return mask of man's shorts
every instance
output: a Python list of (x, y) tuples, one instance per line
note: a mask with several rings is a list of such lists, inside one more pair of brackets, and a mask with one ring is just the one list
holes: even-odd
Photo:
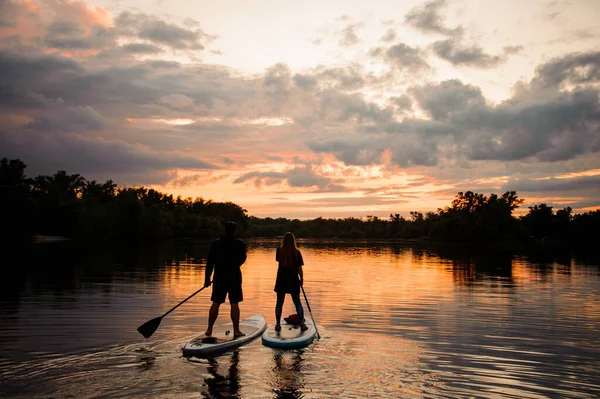
[(221, 304), (224, 303), (227, 295), (229, 296), (229, 301), (232, 305), (243, 301), (243, 295), (242, 288), (241, 284), (229, 285), (223, 284), (213, 283), (213, 288), (211, 297), (211, 301)]

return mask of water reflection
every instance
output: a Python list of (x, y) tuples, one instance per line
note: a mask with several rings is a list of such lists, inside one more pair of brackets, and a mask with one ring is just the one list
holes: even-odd
[[(235, 350), (232, 354), (229, 361), (229, 366), (226, 373), (221, 374), (219, 370), (220, 366), (219, 361), (215, 358), (209, 359), (209, 363), (207, 370), (210, 375), (204, 379), (205, 384), (208, 390), (202, 394), (204, 398), (240, 398), (239, 394), (240, 388), (239, 365), (239, 350)], [(222, 361), (228, 357), (224, 356), (219, 358)]]
[(274, 374), (273, 391), (276, 399), (298, 399), (304, 397), (302, 390), (304, 383), (302, 373), (302, 355), (300, 351), (287, 352), (282, 350), (275, 350), (274, 355), (275, 367), (273, 368)]
[[(69, 244), (41, 247), (3, 258), (15, 270), (10, 279), (0, 279), (0, 383), (0, 397), (10, 397), (27, 391), (30, 397), (48, 397), (57, 392), (49, 381), (59, 380), (65, 394), (83, 386), (94, 393), (112, 390), (116, 379), (123, 387), (123, 396), (143, 396), (142, 389), (148, 389), (148, 396), (223, 397), (267, 397), (286, 398), (347, 396), (400, 397), (460, 397), (598, 397), (600, 393), (600, 350), (597, 344), (600, 331), (600, 257), (591, 251), (585, 255), (560, 249), (510, 251), (505, 249), (434, 244), (423, 245), (358, 242), (329, 243), (300, 241), (305, 259), (305, 282), (313, 314), (327, 336), (303, 353), (266, 350), (258, 341), (193, 368), (179, 356), (181, 347), (205, 328), (210, 293), (200, 294), (167, 317), (151, 340), (145, 340), (134, 330), (141, 324), (159, 315), (202, 285), (207, 244), (135, 246), (74, 246)], [(248, 262), (243, 266), (245, 299), (241, 308), (245, 317), (259, 312), (272, 322), (275, 299), (273, 288), (277, 267), (273, 254), (279, 241), (249, 241)], [(120, 349), (114, 353), (101, 351), (108, 347)], [(73, 397), (86, 397), (75, 390)]]

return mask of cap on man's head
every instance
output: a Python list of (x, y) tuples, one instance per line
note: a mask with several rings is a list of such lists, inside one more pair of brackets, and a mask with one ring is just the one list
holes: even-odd
[(224, 228), (225, 234), (229, 235), (233, 234), (236, 230), (237, 229), (237, 225), (235, 222), (231, 221), (227, 221), (225, 224)]

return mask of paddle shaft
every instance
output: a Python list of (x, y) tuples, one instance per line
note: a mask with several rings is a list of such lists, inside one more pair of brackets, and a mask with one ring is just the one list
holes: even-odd
[(179, 304), (176, 305), (160, 317), (162, 318), (166, 316), (177, 308), (184, 303), (200, 292), (206, 288), (208, 287), (204, 286), (179, 303)]
[(305, 299), (309, 312), (314, 324), (318, 339), (319, 337), (320, 339), (320, 334), (319, 334), (316, 321), (314, 319), (314, 315), (313, 317), (312, 312), (304, 289), (303, 286), (301, 286), (302, 292)]

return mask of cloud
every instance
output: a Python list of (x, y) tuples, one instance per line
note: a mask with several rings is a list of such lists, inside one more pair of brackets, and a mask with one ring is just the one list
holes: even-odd
[(170, 181), (168, 184), (175, 187), (185, 187), (211, 184), (222, 180), (228, 177), (230, 174), (216, 174), (213, 172), (208, 172), (204, 173), (198, 173), (190, 175), (182, 176)]
[(192, 98), (182, 94), (177, 93), (175, 94), (171, 94), (161, 97), (160, 102), (174, 109), (186, 109), (193, 105), (194, 102)]
[(471, 160), (516, 160), (534, 157), (541, 161), (551, 162), (570, 159), (581, 154), (600, 151), (600, 139), (598, 127), (600, 122), (599, 92), (592, 90), (578, 90), (568, 93), (564, 93), (543, 103), (533, 104), (503, 104), (495, 108), (471, 113), (460, 117), (456, 122), (470, 127), (472, 132), (475, 124), (479, 126), (479, 134), (468, 137), (470, 147), (466, 152)]
[(40, 131), (57, 132), (71, 132), (97, 130), (102, 130), (108, 128), (108, 121), (94, 109), (89, 106), (66, 107), (61, 105), (51, 107), (45, 112), (35, 117), (34, 120), (26, 125), (27, 128)]
[(115, 19), (115, 23), (118, 33), (123, 36), (136, 37), (143, 40), (148, 40), (157, 44), (169, 46), (176, 49), (204, 50), (204, 44), (212, 40), (212, 36), (206, 34), (199, 28), (194, 29), (184, 28), (153, 16), (142, 13), (135, 13), (128, 11), (124, 11)]
[(94, 25), (90, 27), (81, 26), (78, 22), (71, 20), (55, 20), (48, 26), (44, 41), (49, 48), (81, 50), (100, 49), (114, 46), (116, 37), (113, 30), (101, 25)]
[(392, 108), (382, 108), (374, 103), (366, 101), (362, 95), (353, 93), (349, 94), (330, 89), (319, 94), (319, 115), (323, 120), (344, 121), (355, 120), (359, 122), (384, 122), (390, 120), (392, 113)]
[(353, 24), (349, 24), (345, 26), (341, 33), (341, 38), (339, 44), (343, 46), (351, 46), (356, 44), (360, 41), (356, 33), (356, 31), (362, 27), (362, 23), (357, 23)]
[[(307, 141), (310, 149), (318, 153), (329, 153), (348, 164), (363, 165), (383, 162), (383, 156), (388, 150), (391, 163), (400, 166), (431, 166), (443, 163), (454, 164), (466, 161), (522, 161), (555, 162), (575, 159), (586, 154), (600, 152), (600, 92), (598, 88), (600, 59), (596, 53), (566, 55), (540, 66), (531, 82), (519, 85), (514, 97), (496, 105), (488, 104), (478, 87), (453, 80), (413, 87), (407, 91), (431, 119), (408, 117), (401, 121), (386, 118), (370, 119), (373, 123), (359, 127), (354, 134), (333, 134)], [(580, 84), (569, 88), (559, 89), (567, 82)]]
[(114, 178), (115, 174), (119, 175), (121, 183), (140, 184), (134, 179), (127, 182), (122, 180), (143, 176), (147, 183), (160, 184), (172, 179), (172, 176), (165, 180), (168, 174), (160, 174), (175, 169), (189, 169), (194, 170), (215, 169), (215, 166), (195, 158), (174, 154), (154, 152), (140, 146), (130, 144), (120, 140), (106, 140), (98, 138), (86, 138), (73, 134), (55, 134), (51, 135), (38, 133), (14, 134), (4, 131), (0, 131), (0, 147), (11, 157), (20, 158), (26, 162), (28, 166), (27, 170), (30, 175), (53, 173), (60, 169), (82, 174), (86, 177), (100, 179)]
[(467, 66), (479, 68), (489, 68), (494, 67), (505, 61), (506, 56), (520, 52), (524, 48), (518, 45), (514, 46), (505, 46), (503, 55), (492, 55), (486, 52), (481, 46), (465, 44), (465, 32), (462, 26), (451, 28), (445, 24), (445, 19), (441, 11), (447, 4), (445, 0), (433, 0), (421, 6), (416, 7), (407, 13), (405, 17), (405, 23), (424, 33), (442, 35), (447, 38), (435, 42), (431, 45), (434, 54), (456, 66)]
[[(299, 192), (333, 192), (350, 190), (334, 174), (315, 164), (302, 165), (294, 156), (362, 166), (376, 164), (392, 175), (405, 168), (454, 181), (465, 175), (495, 175), (520, 173), (525, 178), (566, 165), (597, 164), (593, 155), (600, 151), (598, 95), (600, 59), (597, 52), (568, 54), (539, 66), (531, 80), (516, 83), (511, 97), (500, 103), (489, 102), (478, 85), (455, 79), (427, 82), (425, 72), (434, 72), (428, 61), (428, 48), (388, 41), (368, 53), (392, 66), (378, 76), (368, 64), (347, 63), (296, 70), (284, 63), (276, 63), (262, 73), (245, 75), (224, 66), (185, 61), (187, 55), (206, 46), (215, 38), (201, 31), (196, 20), (178, 24), (171, 20), (137, 12), (123, 12), (115, 20), (97, 10), (91, 13), (76, 7), (62, 15), (28, 10), (20, 2), (15, 12), (1, 13), (4, 22), (0, 28), (0, 125), (7, 156), (23, 156), (25, 161), (48, 174), (63, 166), (76, 172), (113, 174), (109, 178), (164, 182), (182, 185), (213, 181), (202, 178), (217, 165), (236, 170), (237, 184), (251, 184), (263, 188)], [(462, 29), (447, 26), (440, 8), (446, 3), (436, 1), (409, 15), (406, 20), (423, 31), (446, 36), (446, 57), (457, 65), (489, 67), (520, 50), (519, 46), (506, 47), (494, 56), (476, 46), (464, 46)], [(295, 165), (285, 170), (245, 169), (285, 160)], [(351, 26), (355, 35), (359, 26), (345, 22), (340, 27)], [(8, 32), (21, 38), (8, 40)], [(192, 123), (180, 126), (175, 123), (185, 120)], [(167, 60), (174, 54), (180, 62)], [(468, 77), (472, 83), (479, 73)]]
[(269, 171), (271, 172), (259, 172), (257, 171), (245, 173), (237, 178), (234, 183), (238, 184), (253, 181), (257, 187), (264, 185), (278, 185), (283, 183), (287, 184), (290, 188), (311, 189), (310, 192), (322, 192), (343, 191), (344, 187), (333, 182), (330, 178), (319, 176), (311, 166), (306, 165), (291, 168), (283, 172)]
[(352, 64), (345, 67), (323, 68), (325, 69), (318, 68), (314, 75), (321, 85), (321, 86), (343, 90), (357, 90), (363, 88), (367, 83), (368, 76), (361, 66), (354, 64)]
[(458, 66), (463, 65), (480, 68), (486, 68), (495, 67), (505, 59), (501, 56), (494, 56), (487, 53), (480, 47), (476, 46), (467, 47), (462, 45), (460, 39), (450, 38), (433, 43), (433, 52), (439, 57), (449, 62), (453, 65)]
[(563, 83), (574, 84), (580, 84), (594, 82), (600, 82), (600, 51), (584, 53), (575, 53), (553, 59), (537, 68), (534, 83), (543, 87), (557, 87)]
[(403, 43), (399, 43), (388, 48), (382, 47), (378, 47), (373, 49), (368, 53), (372, 56), (384, 59), (385, 61), (401, 70), (405, 70), (411, 72), (417, 72), (425, 69), (429, 69), (429, 65), (425, 60), (424, 53), (420, 50)]
[(471, 85), (466, 85), (457, 79), (453, 79), (434, 84), (427, 84), (422, 86), (412, 87), (411, 92), (419, 104), (421, 108), (435, 120), (445, 120), (456, 113), (460, 113), (472, 108), (480, 108), (485, 106), (485, 99), (478, 87)]
[(452, 28), (445, 26), (445, 19), (439, 11), (446, 6), (446, 0), (434, 0), (413, 9), (406, 14), (405, 19), (406, 23), (424, 33), (433, 33), (451, 36), (458, 36), (462, 35), (462, 27)]
[(83, 2), (75, 1), (45, 1), (38, 7), (38, 2), (24, 2), (2, 1), (0, 5), (0, 14), (8, 18), (8, 22), (0, 26), (0, 47), (16, 49), (53, 49), (63, 53), (77, 51), (87, 55), (92, 54), (96, 50), (113, 46), (115, 42), (115, 37), (111, 28), (112, 20), (109, 13), (100, 7), (92, 7)]
[(404, 94), (397, 97), (391, 97), (390, 99), (390, 103), (396, 106), (401, 112), (406, 111), (411, 111), (413, 103), (412, 99), (408, 95)]
[(286, 64), (280, 63), (267, 69), (264, 78), (264, 87), (276, 93), (281, 94), (289, 91), (292, 85), (292, 77), (290, 68)]
[(122, 46), (124, 52), (132, 54), (155, 54), (163, 52), (163, 49), (160, 47), (152, 44), (146, 43), (129, 43)]
[(391, 28), (388, 28), (388, 29), (384, 35), (382, 36), (380, 40), (386, 42), (390, 42), (395, 40), (397, 34), (395, 30)]
[(503, 186), (502, 191), (506, 191), (513, 190), (519, 192), (568, 192), (579, 191), (585, 189), (593, 189), (600, 198), (600, 175), (596, 175), (594, 176), (585, 176), (570, 178), (559, 178), (537, 179), (524, 178), (520, 179), (511, 179)]

